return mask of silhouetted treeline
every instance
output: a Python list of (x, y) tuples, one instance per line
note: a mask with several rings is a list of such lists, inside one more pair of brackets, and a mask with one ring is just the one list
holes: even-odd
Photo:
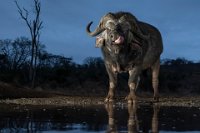
[[(44, 90), (60, 91), (69, 95), (73, 94), (80, 95), (104, 95), (107, 93), (108, 81), (108, 76), (102, 58), (98, 57), (89, 57), (84, 60), (83, 64), (77, 64), (70, 58), (60, 55), (56, 55), (49, 53), (45, 50), (45, 46), (40, 44), (40, 47), (38, 51), (38, 60), (36, 70), (36, 88)], [(29, 81), (28, 79), (31, 55), (31, 41), (25, 37), (21, 37), (14, 40), (0, 40), (0, 81), (20, 86), (29, 86)], [(186, 94), (200, 94), (200, 63), (196, 63), (187, 60), (183, 58), (179, 58), (175, 59), (165, 59), (161, 61), (160, 80), (160, 91), (165, 93)], [(145, 70), (142, 75), (141, 82), (138, 91), (150, 92), (152, 91), (151, 82), (151, 77), (150, 70)], [(129, 90), (127, 84), (128, 74), (119, 74), (119, 86), (116, 93), (122, 95), (126, 94)]]

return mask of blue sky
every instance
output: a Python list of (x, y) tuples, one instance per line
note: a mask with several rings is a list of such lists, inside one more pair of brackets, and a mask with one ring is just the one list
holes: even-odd
[[(95, 48), (95, 39), (88, 36), (85, 31), (85, 28), (88, 22), (94, 21), (92, 28), (94, 29), (101, 17), (108, 12), (127, 11), (132, 13), (140, 20), (151, 24), (157, 27), (160, 31), (162, 35), (164, 47), (164, 51), (161, 57), (162, 59), (167, 58), (173, 59), (178, 57), (182, 57), (194, 61), (200, 61), (200, 20), (200, 0), (55, 0), (41, 0), (41, 4), (43, 27), (41, 35), (41, 41), (46, 47), (47, 51), (54, 54), (63, 55), (68, 57), (72, 57), (75, 62), (80, 63), (87, 57), (100, 57), (101, 53), (100, 49)], [(0, 14), (1, 18), (0, 25), (0, 39), (14, 39), (18, 37), (25, 36), (30, 38), (30, 34), (24, 22), (20, 17), (17, 11), (17, 8), (13, 0), (0, 0)], [(27, 9), (31, 12), (33, 9), (33, 0), (18, 0), (19, 4)]]

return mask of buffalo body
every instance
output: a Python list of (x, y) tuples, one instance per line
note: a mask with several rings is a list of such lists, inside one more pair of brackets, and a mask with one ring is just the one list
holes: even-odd
[(154, 99), (158, 101), (158, 86), (159, 82), (158, 80), (160, 65), (160, 56), (163, 50), (162, 38), (160, 33), (158, 29), (151, 25), (137, 20), (135, 16), (130, 13), (126, 12), (119, 12), (117, 13), (109, 13), (102, 17), (99, 24), (96, 29), (92, 33), (90, 30), (91, 22), (88, 24), (86, 30), (89, 35), (96, 38), (96, 47), (100, 47), (102, 51), (107, 72), (109, 76), (109, 91), (107, 97), (105, 98), (105, 102), (113, 101), (114, 91), (117, 85), (117, 74), (123, 72), (129, 72), (129, 77), (128, 84), (130, 89), (130, 93), (127, 97), (128, 102), (133, 102), (136, 98), (136, 90), (139, 82), (141, 71), (150, 67), (152, 71), (152, 83), (154, 91)]

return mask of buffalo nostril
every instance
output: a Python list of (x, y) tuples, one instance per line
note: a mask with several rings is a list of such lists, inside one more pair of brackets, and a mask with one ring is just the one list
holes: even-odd
[(110, 36), (113, 40), (114, 36), (113, 35)]

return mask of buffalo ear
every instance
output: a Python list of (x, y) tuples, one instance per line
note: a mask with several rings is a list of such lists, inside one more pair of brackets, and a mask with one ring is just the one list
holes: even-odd
[(105, 45), (105, 39), (102, 37), (96, 37), (95, 45), (96, 43), (95, 47), (100, 48)]

